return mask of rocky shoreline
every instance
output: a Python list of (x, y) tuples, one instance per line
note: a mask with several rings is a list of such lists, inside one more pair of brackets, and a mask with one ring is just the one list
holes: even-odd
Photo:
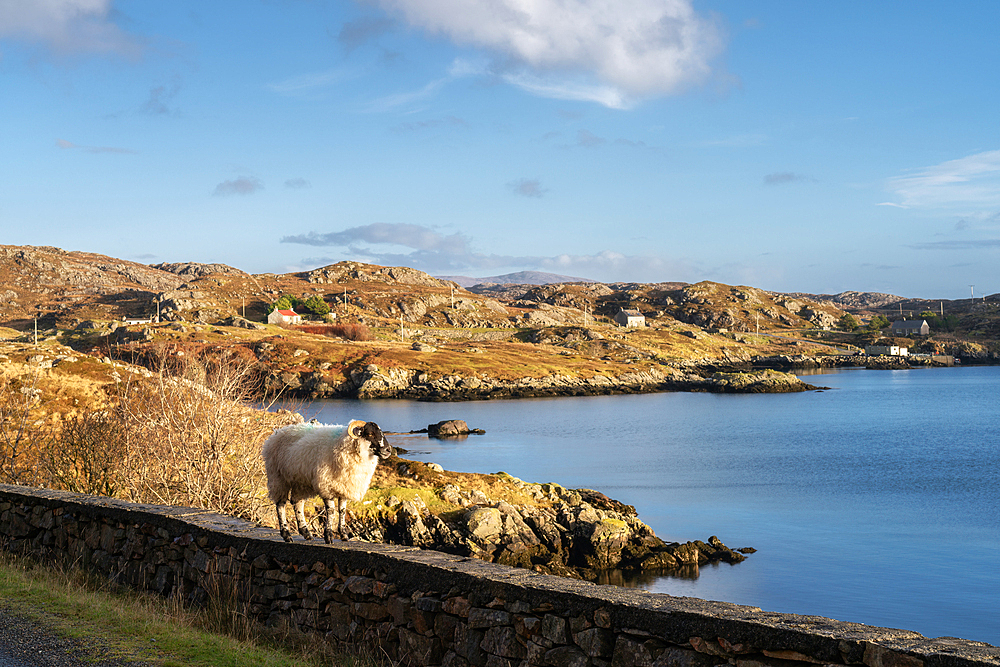
[(398, 398), (437, 401), (480, 400), (487, 399), (648, 393), (674, 391), (729, 393), (786, 393), (822, 389), (806, 383), (793, 375), (769, 368), (720, 370), (690, 366), (677, 367), (663, 366), (611, 376), (574, 377), (558, 374), (537, 378), (529, 377), (510, 380), (479, 376), (450, 375), (432, 380), (425, 372), (399, 368), (383, 369), (373, 363), (361, 368), (353, 369), (347, 378), (334, 384), (328, 375), (314, 371), (273, 373), (266, 378), (265, 385), (269, 392), (309, 398)]
[(528, 483), (500, 471), (490, 476), (446, 471), (437, 465), (394, 457), (378, 468), (373, 485), (386, 493), (352, 518), (349, 524), (353, 539), (421, 547), (561, 576), (597, 581), (614, 571), (650, 571), (696, 577), (699, 566), (714, 562), (740, 563), (754, 548), (731, 549), (714, 536), (705, 541), (665, 542), (637, 517), (636, 509), (591, 489), (568, 489), (554, 483)]

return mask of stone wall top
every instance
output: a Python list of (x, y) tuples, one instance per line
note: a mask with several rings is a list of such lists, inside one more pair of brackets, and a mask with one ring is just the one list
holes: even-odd
[[(121, 526), (151, 526), (173, 536), (188, 535), (203, 547), (236, 554), (247, 563), (262, 556), (315, 569), (319, 563), (329, 571), (365, 572), (393, 585), (399, 595), (419, 597), (431, 595), (447, 598), (462, 590), (474, 607), (486, 607), (491, 601), (504, 600), (505, 608), (535, 613), (546, 609), (565, 617), (601, 618), (603, 627), (623, 630), (631, 636), (645, 636), (719, 656), (719, 645), (729, 657), (744, 653), (765, 654), (773, 661), (794, 660), (802, 664), (863, 664), (869, 667), (953, 667), (979, 665), (1000, 666), (1000, 649), (983, 643), (951, 638), (928, 639), (914, 632), (839, 621), (821, 617), (768, 612), (755, 607), (661, 594), (564, 578), (413, 547), (355, 542), (284, 542), (276, 530), (201, 509), (135, 504), (119, 500), (36, 488), (0, 485), (0, 505), (22, 508), (20, 514), (4, 511), (3, 529), (8, 539), (26, 538), (33, 527), (17, 523), (30, 523), (33, 516), (44, 530), (46, 513), (83, 515)], [(713, 646), (697, 646), (708, 637)]]

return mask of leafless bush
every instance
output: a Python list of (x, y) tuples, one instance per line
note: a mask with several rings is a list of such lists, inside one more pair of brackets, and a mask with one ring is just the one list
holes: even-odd
[(366, 325), (362, 324), (335, 324), (330, 329), (330, 334), (354, 341), (370, 341), (374, 339), (373, 335)]
[(209, 359), (174, 358), (149, 377), (132, 375), (110, 388), (107, 408), (68, 421), (46, 460), (52, 484), (69, 490), (113, 496), (136, 502), (199, 507), (255, 521), (270, 520), (260, 445), (277, 423), (274, 415), (249, 407), (258, 378), (255, 365), (232, 354)]
[(43, 454), (43, 462), (52, 486), (80, 493), (113, 497), (121, 495), (128, 485), (126, 474), (130, 457), (128, 449), (129, 441), (124, 431), (125, 423), (110, 411), (91, 410), (64, 422), (57, 441)]
[(132, 441), (128, 449), (132, 454), (128, 474), (130, 499), (141, 502), (202, 507), (252, 520), (259, 520), (265, 507), (264, 472), (259, 453), (260, 444), (272, 428), (264, 414), (247, 407), (254, 376), (253, 366), (223, 358), (210, 362), (187, 361), (180, 365), (176, 376), (161, 370), (151, 381), (121, 383), (114, 397), (114, 409), (125, 426), (126, 439)]
[(0, 481), (12, 484), (38, 485), (41, 481), (38, 452), (50, 445), (53, 439), (53, 430), (45, 418), (44, 400), (39, 384), (41, 369), (35, 368), (20, 374), (0, 374)]

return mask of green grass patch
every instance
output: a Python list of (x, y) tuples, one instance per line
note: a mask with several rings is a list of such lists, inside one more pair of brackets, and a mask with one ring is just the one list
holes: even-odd
[(177, 600), (121, 589), (78, 570), (57, 565), (44, 565), (6, 553), (0, 553), (0, 606), (13, 615), (29, 619), (57, 636), (81, 641), (91, 654), (85, 657), (95, 660), (110, 657), (146, 661), (166, 667), (316, 667), (322, 665), (369, 667), (389, 663), (375, 655), (349, 654), (328, 645), (318, 638), (287, 630), (273, 630), (249, 621), (225, 595), (216, 596), (205, 608), (187, 609)]

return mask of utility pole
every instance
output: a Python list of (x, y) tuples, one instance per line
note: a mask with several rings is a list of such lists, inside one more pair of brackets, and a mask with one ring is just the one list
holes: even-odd
[(974, 285), (970, 285), (970, 296), (973, 302), (974, 302)]
[(400, 317), (400, 330), (401, 342), (405, 342), (405, 334), (403, 326), (403, 315), (401, 312)]
[(37, 316), (34, 320), (34, 345), (37, 346), (38, 344), (38, 337)]
[(453, 311), (454, 309), (454, 285), (452, 285), (451, 288), (451, 307)]

